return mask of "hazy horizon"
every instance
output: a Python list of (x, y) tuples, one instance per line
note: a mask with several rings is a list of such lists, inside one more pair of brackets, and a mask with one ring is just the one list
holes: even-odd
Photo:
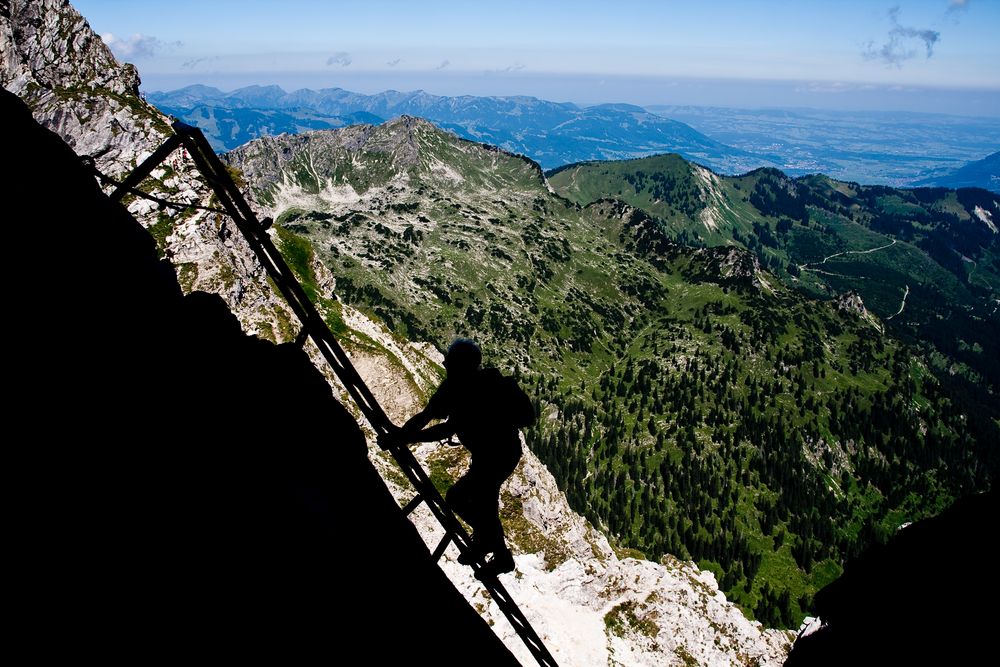
[[(560, 103), (572, 103), (582, 107), (604, 104), (630, 104), (646, 108), (670, 106), (714, 107), (737, 109), (796, 109), (839, 112), (908, 113), (938, 114), (963, 117), (1000, 117), (1000, 91), (955, 90), (927, 88), (912, 88), (889, 90), (869, 85), (829, 84), (829, 90), (818, 82), (695, 80), (675, 79), (667, 82), (629, 78), (616, 79), (605, 77), (603, 85), (595, 85), (594, 89), (606, 95), (574, 98), (558, 96), (561, 89), (558, 81), (537, 77), (526, 85), (518, 85), (522, 80), (486, 88), (472, 80), (464, 82), (457, 76), (450, 84), (427, 87), (407, 87), (373, 76), (345, 81), (311, 80), (298, 75), (269, 79), (265, 76), (243, 75), (238, 77), (209, 75), (199, 78), (160, 76), (143, 78), (142, 92), (171, 92), (193, 85), (205, 85), (228, 93), (254, 85), (264, 87), (275, 85), (290, 93), (303, 89), (317, 90), (338, 88), (367, 95), (390, 91), (405, 93), (422, 92), (438, 96), (529, 97)], [(641, 92), (656, 87), (668, 88), (661, 98), (648, 102)], [(962, 112), (953, 111), (956, 96), (963, 100)], [(577, 87), (579, 82), (566, 82), (566, 91)], [(923, 96), (919, 104), (912, 104), (912, 97)]]
[(882, 3), (857, 0), (792, 4), (771, 0), (700, 3), (627, 0), (612, 5), (585, 1), (539, 5), (518, 0), (496, 7), (434, 0), (417, 5), (393, 0), (336, 3), (302, 0), (277, 4), (226, 0), (125, 3), (113, 0), (78, 0), (74, 3), (120, 59), (137, 64), (145, 90), (173, 90), (196, 82), (228, 90), (250, 85), (276, 84), (287, 90), (338, 87), (362, 93), (423, 90), (436, 95), (529, 96), (584, 105), (619, 102), (641, 105), (723, 106), (732, 108), (795, 107), (857, 111), (906, 111), (1000, 117), (1000, 81), (994, 64), (1000, 60), (996, 29), (1000, 24), (1000, 3), (977, 0), (904, 0)]

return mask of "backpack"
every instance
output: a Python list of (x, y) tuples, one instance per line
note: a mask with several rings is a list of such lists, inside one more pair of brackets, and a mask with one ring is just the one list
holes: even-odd
[(531, 426), (536, 420), (535, 410), (530, 399), (513, 377), (500, 375), (499, 371), (495, 371), (497, 376), (497, 392), (496, 399), (499, 411), (513, 428), (519, 429)]

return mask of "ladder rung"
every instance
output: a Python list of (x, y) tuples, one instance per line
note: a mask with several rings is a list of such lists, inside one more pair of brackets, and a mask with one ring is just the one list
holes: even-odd
[(405, 515), (408, 516), (416, 509), (423, 500), (423, 496), (419, 493), (413, 498), (402, 508)]
[(433, 560), (436, 562), (440, 559), (452, 539), (452, 535), (450, 532), (446, 532), (445, 536), (442, 539), (438, 545), (435, 549), (432, 555)]

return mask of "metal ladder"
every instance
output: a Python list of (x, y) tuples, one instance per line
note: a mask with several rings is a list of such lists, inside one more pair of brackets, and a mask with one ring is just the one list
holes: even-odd
[[(184, 147), (225, 210), (236, 225), (302, 325), (297, 341), (302, 344), (310, 337), (379, 437), (389, 433), (393, 425), (305, 292), (267, 233), (271, 220), (259, 221), (233, 180), (226, 167), (215, 153), (199, 129), (178, 121), (173, 124), (174, 134), (124, 179), (110, 196), (118, 202), (128, 193), (138, 193), (137, 186), (176, 149)], [(477, 555), (472, 566), (476, 576), (495, 601), (525, 645), (542, 667), (557, 667), (554, 659), (498, 578), (490, 575), (483, 556), (473, 549), (471, 537), (446, 503), (406, 444), (386, 447), (416, 491), (416, 495), (401, 509), (408, 517), (423, 501), (446, 532), (431, 554), (436, 563), (452, 541), (462, 554)]]

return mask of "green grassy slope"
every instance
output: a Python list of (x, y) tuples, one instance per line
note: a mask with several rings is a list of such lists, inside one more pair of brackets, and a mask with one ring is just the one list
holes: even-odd
[(820, 299), (855, 290), (869, 309), (883, 319), (892, 332), (945, 357), (968, 394), (991, 401), (1000, 388), (997, 306), (1000, 298), (1000, 204), (994, 194), (973, 188), (954, 191), (941, 188), (899, 189), (839, 182), (820, 175), (791, 179), (776, 170), (761, 169), (739, 177), (721, 177), (670, 154), (640, 160), (586, 163), (550, 172), (549, 180), (555, 191), (584, 206), (611, 196), (642, 209), (663, 222), (671, 236), (683, 242), (707, 245), (734, 245), (752, 250), (764, 265), (786, 283)]
[[(573, 506), (620, 544), (656, 558), (665, 553), (695, 559), (718, 574), (723, 587), (748, 613), (771, 625), (793, 626), (800, 620), (814, 591), (839, 573), (843, 560), (904, 522), (935, 512), (952, 498), (988, 486), (996, 474), (997, 422), (964, 408), (958, 395), (931, 372), (933, 362), (907, 343), (882, 334), (877, 321), (849, 304), (816, 301), (761, 268), (755, 255), (740, 248), (689, 248), (674, 242), (676, 227), (621, 202), (604, 200), (582, 207), (551, 193), (535, 163), (456, 138), (419, 121), (404, 119), (375, 128), (262, 140), (228, 155), (278, 219), (284, 245), (296, 249), (304, 239), (337, 279), (336, 296), (385, 321), (401, 336), (444, 345), (457, 334), (481, 340), (488, 361), (517, 374), (537, 402), (540, 423), (527, 433), (529, 444), (551, 470)], [(727, 224), (738, 225), (750, 202), (738, 202)], [(737, 192), (735, 181), (714, 186)]]

